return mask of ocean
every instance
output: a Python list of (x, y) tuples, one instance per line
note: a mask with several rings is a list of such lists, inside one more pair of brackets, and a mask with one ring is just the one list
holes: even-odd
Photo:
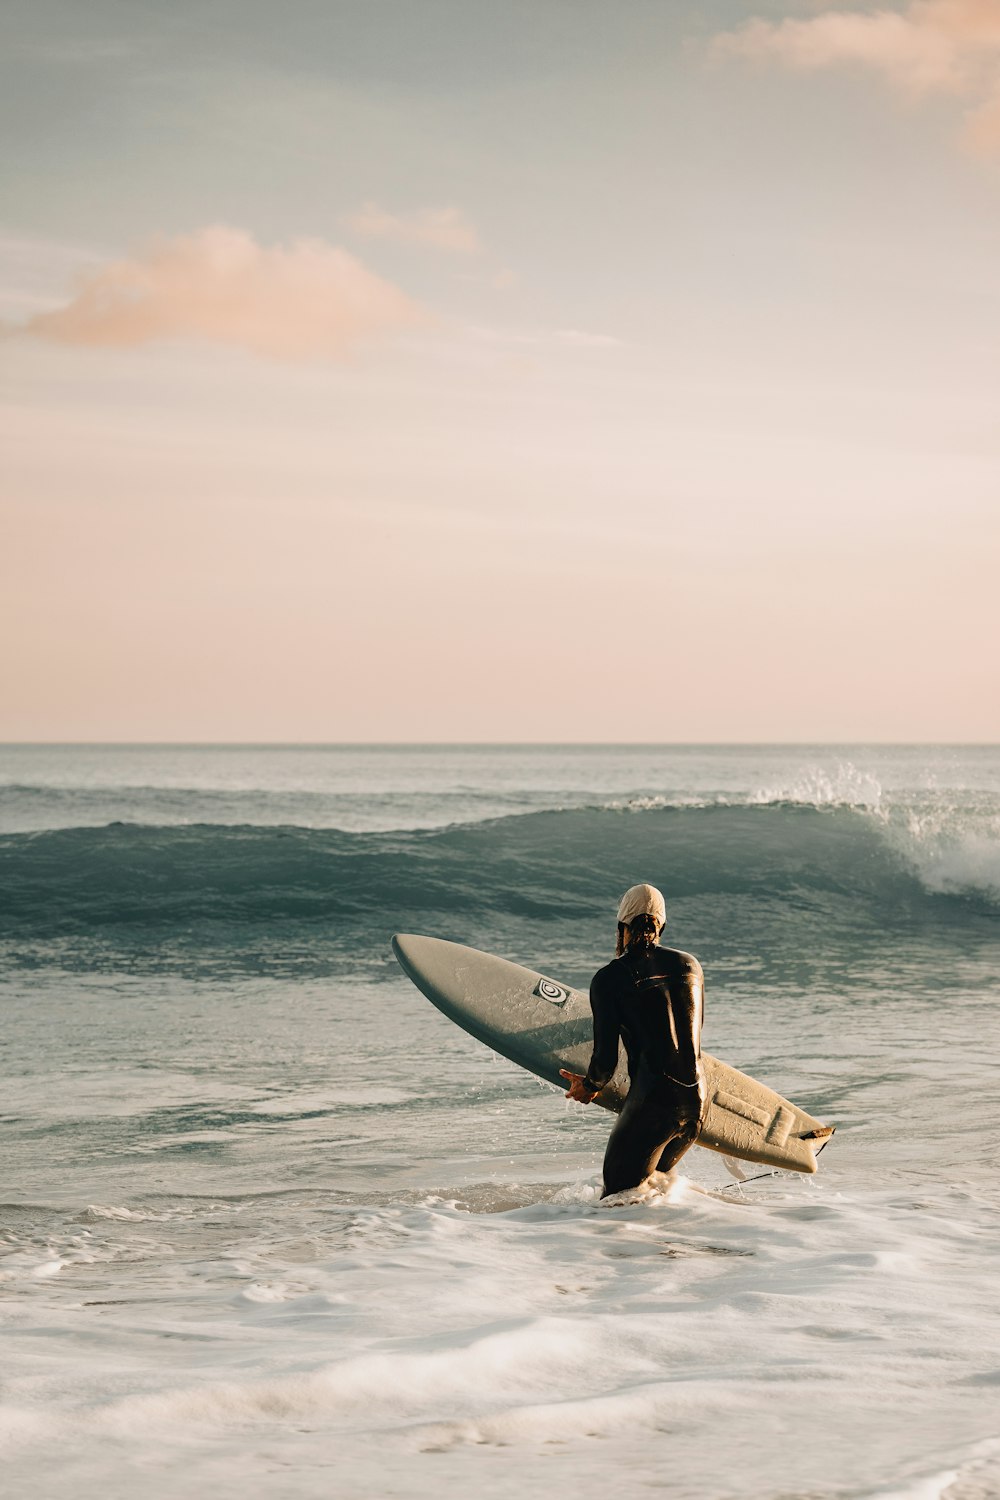
[[(1000, 1495), (1000, 749), (993, 747), (61, 747), (0, 746), (0, 953), (3, 1179), (0, 1195), (0, 1473), (17, 1500), (182, 1497), (370, 1500), (617, 1491), (692, 1500), (982, 1500)], [(491, 950), (581, 988), (613, 952), (617, 898), (638, 880), (665, 891), (670, 943), (698, 954), (706, 973), (705, 1047), (838, 1127), (814, 1178), (756, 1170), (740, 1185), (719, 1157), (698, 1148), (623, 1205), (598, 1203), (607, 1114), (572, 1104), (445, 1021), (400, 974), (388, 944), (394, 930), (428, 933)]]

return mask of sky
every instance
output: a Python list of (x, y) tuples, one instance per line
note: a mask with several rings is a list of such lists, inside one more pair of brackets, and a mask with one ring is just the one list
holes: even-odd
[(954, 741), (1000, 740), (1000, 0), (825, 5), (817, 0), (283, 0), (4, 0), (0, 39), (0, 425), (0, 739), (38, 741)]

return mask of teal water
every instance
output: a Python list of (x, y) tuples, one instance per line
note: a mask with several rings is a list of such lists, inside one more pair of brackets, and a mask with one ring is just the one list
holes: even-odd
[[(1000, 992), (1000, 751), (990, 748), (126, 748), (0, 747), (0, 983), (5, 1177), (0, 1214), (0, 1445), (17, 1494), (132, 1495), (137, 1471), (152, 1498), (213, 1489), (223, 1496), (506, 1494), (538, 1484), (633, 1484), (680, 1497), (998, 1494), (998, 999)], [(678, 1179), (615, 1211), (595, 1202), (607, 1118), (574, 1106), (449, 1026), (402, 978), (387, 947), (393, 929), (465, 940), (581, 985), (608, 956), (616, 897), (634, 880), (653, 880), (667, 895), (670, 940), (699, 954), (707, 975), (706, 1046), (839, 1126), (817, 1178), (773, 1177), (735, 1188), (711, 1153), (692, 1151)]]

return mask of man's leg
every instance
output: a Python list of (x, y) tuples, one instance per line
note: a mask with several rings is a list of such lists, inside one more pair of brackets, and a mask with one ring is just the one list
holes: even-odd
[(669, 1173), (677, 1163), (695, 1142), (698, 1133), (699, 1121), (682, 1121), (674, 1138), (666, 1142), (655, 1169), (662, 1173)]
[(663, 1108), (672, 1112), (675, 1123), (674, 1133), (666, 1143), (657, 1165), (657, 1170), (668, 1174), (696, 1140), (700, 1132), (703, 1103), (701, 1091), (690, 1090), (677, 1087), (666, 1092), (656, 1100)]
[[(602, 1197), (639, 1186), (657, 1167), (667, 1145), (673, 1141), (678, 1129), (676, 1115), (631, 1093), (612, 1131), (605, 1154), (603, 1170), (604, 1186)], [(694, 1139), (693, 1134), (686, 1138), (678, 1157)]]

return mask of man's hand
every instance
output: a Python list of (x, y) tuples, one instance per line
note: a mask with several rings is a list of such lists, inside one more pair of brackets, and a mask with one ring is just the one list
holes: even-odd
[(585, 1075), (578, 1075), (562, 1068), (559, 1075), (568, 1080), (570, 1085), (565, 1097), (581, 1104), (589, 1104), (597, 1096), (595, 1091), (590, 1091), (584, 1087)]

